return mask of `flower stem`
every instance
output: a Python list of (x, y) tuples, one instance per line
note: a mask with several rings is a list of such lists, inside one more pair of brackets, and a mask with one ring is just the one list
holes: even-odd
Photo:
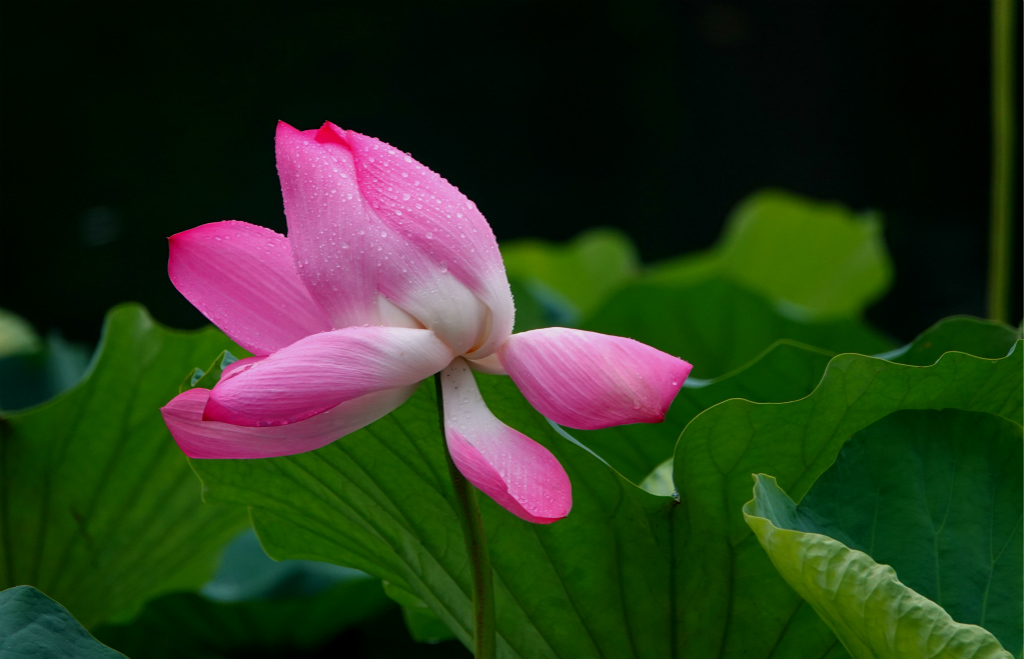
[(991, 32), (992, 140), (990, 255), (988, 291), (988, 315), (990, 319), (1005, 322), (1009, 321), (1010, 288), (1012, 279), (1013, 224), (1011, 220), (1013, 200), (1013, 150), (1015, 143), (1013, 68), (1015, 50), (1013, 44), (1016, 28), (1015, 12), (1018, 0), (992, 0)]
[[(473, 586), (474, 654), (475, 659), (496, 659), (496, 637), (493, 576), (480, 512), (475, 489), (460, 472), (454, 463), (445, 441), (445, 453), (449, 472), (454, 488), (464, 537), (472, 571)], [(440, 372), (435, 377), (439, 420), (442, 440), (445, 436), (443, 395)]]

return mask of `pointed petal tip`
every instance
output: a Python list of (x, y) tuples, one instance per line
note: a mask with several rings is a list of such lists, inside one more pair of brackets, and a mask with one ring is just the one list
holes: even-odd
[(571, 483), (564, 469), (557, 459), (547, 448), (520, 432), (504, 424), (489, 411), (481, 397), (472, 374), (463, 359), (456, 359), (442, 374), (445, 431), (446, 441), (453, 461), (461, 473), (478, 489), (514, 515), (530, 523), (549, 524), (567, 516), (572, 506)]
[(201, 420), (211, 390), (197, 388), (188, 390), (175, 397), (160, 410), (165, 423), (177, 445), (188, 457), (198, 459), (246, 459), (276, 457), (301, 453), (318, 449), (377, 420), (407, 400), (415, 390), (415, 386), (380, 392), (341, 404), (321, 414), (285, 427), (247, 427)]
[(332, 143), (337, 144), (347, 149), (352, 150), (345, 131), (336, 125), (328, 121), (324, 123), (320, 129), (315, 134), (314, 139), (320, 143)]
[(512, 335), (498, 352), (499, 360), (530, 403), (545, 416), (560, 425), (588, 430), (633, 423), (661, 423), (693, 366), (683, 360), (631, 339), (566, 328), (546, 328)]

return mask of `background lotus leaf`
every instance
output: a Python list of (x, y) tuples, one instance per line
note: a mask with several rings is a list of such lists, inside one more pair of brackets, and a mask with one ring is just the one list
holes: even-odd
[(40, 657), (79, 659), (124, 659), (124, 655), (102, 644), (89, 634), (73, 616), (62, 606), (32, 586), (16, 586), (0, 592), (0, 651), (6, 659), (36, 659)]
[(239, 352), (223, 334), (212, 328), (195, 332), (178, 332), (158, 326), (141, 307), (127, 304), (110, 311), (98, 357), (85, 380), (70, 391), (41, 406), (0, 417), (0, 587), (31, 584), (62, 603), (87, 629), (116, 615), (130, 615), (146, 601), (164, 592), (197, 589), (211, 576), (222, 546), (247, 524), (244, 508), (204, 505), (188, 464), (159, 417), (159, 407), (176, 394), (185, 365), (207, 362), (227, 346)]

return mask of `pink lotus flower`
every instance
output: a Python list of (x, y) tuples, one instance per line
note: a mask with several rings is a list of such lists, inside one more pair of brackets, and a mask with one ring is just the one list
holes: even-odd
[(475, 205), (445, 180), (400, 151), (380, 141), (327, 123), (320, 130), (299, 131), (281, 122), (275, 139), (289, 236), (236, 220), (207, 224), (170, 237), (169, 276), (179, 291), (228, 336), (255, 355), (232, 364), (212, 390), (195, 388), (178, 395), (162, 409), (164, 420), (181, 449), (192, 458), (256, 458), (288, 455), (317, 449), (382, 417), (406, 401), (421, 380), (441, 371), (446, 439), (455, 464), (469, 481), (515, 515), (532, 522), (550, 523), (567, 515), (571, 506), (570, 480), (548, 449), (495, 418), (482, 399), (470, 369), (510, 375), (532, 406), (554, 422), (582, 430), (629, 423), (661, 421), (691, 368), (688, 363), (633, 340), (565, 328), (552, 328), (512, 334), (514, 307), (501, 256), (490, 227)]

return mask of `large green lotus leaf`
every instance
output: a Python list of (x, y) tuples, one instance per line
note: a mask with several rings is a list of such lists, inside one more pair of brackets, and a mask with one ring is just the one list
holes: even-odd
[(788, 339), (836, 353), (843, 352), (874, 354), (894, 349), (894, 343), (858, 320), (844, 319), (815, 322), (806, 322), (784, 315), (780, 308), (736, 284), (721, 278), (685, 287), (640, 281), (628, 285), (621, 289), (593, 316), (582, 324), (583, 329), (633, 338), (694, 363), (693, 376), (707, 379), (721, 376), (744, 366), (779, 340)]
[(874, 213), (855, 214), (839, 204), (818, 202), (798, 195), (777, 190), (765, 190), (747, 197), (731, 214), (723, 236), (716, 247), (702, 255), (690, 255), (656, 266), (652, 277), (659, 281), (693, 282), (709, 275), (727, 278), (789, 308), (792, 313), (812, 318), (857, 318), (866, 306), (883, 295), (891, 283), (893, 268), (883, 240), (881, 223)]
[[(696, 657), (717, 653), (751, 657), (765, 638), (777, 638), (781, 648), (797, 637), (811, 634), (813, 626), (807, 620), (809, 606), (781, 580), (767, 577), (772, 565), (744, 521), (740, 509), (749, 498), (751, 473), (773, 473), (781, 486), (800, 498), (834, 461), (846, 439), (892, 412), (904, 409), (962, 409), (993, 413), (1019, 423), (1022, 419), (1021, 342), (1002, 360), (987, 360), (956, 352), (947, 353), (931, 367), (914, 367), (857, 355), (839, 355), (831, 361), (821, 382), (810, 397), (784, 404), (760, 404), (731, 399), (703, 412), (686, 427), (676, 448), (674, 480), (688, 524), (682, 565), (700, 561), (701, 569), (680, 573), (677, 592), (680, 627), (704, 631), (687, 639), (684, 649)], [(717, 600), (704, 595), (724, 583), (754, 587), (756, 595)], [(794, 656), (780, 650), (778, 656)]]
[(0, 591), (0, 655), (8, 659), (124, 659), (124, 655), (100, 643), (62, 606), (32, 586), (17, 586)]
[[(563, 245), (535, 239), (521, 240), (503, 243), (500, 247), (508, 276), (540, 304), (560, 309), (561, 317), (556, 314), (546, 320), (571, 325), (577, 318), (589, 315), (615, 290), (638, 275), (639, 260), (634, 246), (628, 237), (614, 229), (603, 228), (586, 231)], [(538, 319), (524, 326), (523, 319), (517, 318), (517, 330), (521, 331), (544, 325)]]
[(158, 326), (139, 305), (128, 305), (113, 309), (108, 316), (99, 355), (86, 379), (72, 390), (42, 406), (0, 417), (0, 586), (32, 584), (61, 602), (87, 627), (136, 609), (147, 600), (170, 590), (195, 589), (207, 580), (215, 566), (219, 549), (247, 523), (242, 508), (203, 505), (188, 464), (164, 426), (158, 408), (175, 395), (184, 370), (195, 364), (207, 364), (211, 356), (233, 345), (220, 331), (177, 332)]
[[(950, 352), (931, 368), (911, 367), (855, 354), (833, 358), (819, 387), (807, 398), (785, 404), (757, 404), (732, 399), (706, 410), (689, 424), (676, 451), (676, 478), (681, 500), (652, 495), (633, 485), (581, 448), (560, 438), (551, 425), (528, 406), (507, 378), (479, 376), (484, 397), (500, 419), (546, 445), (564, 465), (574, 485), (573, 513), (551, 526), (532, 525), (512, 516), (485, 497), (481, 503), (495, 570), (500, 654), (504, 657), (752, 657), (846, 657), (835, 636), (775, 571), (741, 517), (751, 473), (771, 469), (806, 489), (831, 463), (845, 438), (895, 409), (958, 407), (999, 412), (1017, 419), (1021, 414), (1020, 349), (998, 362)], [(383, 578), (424, 601), (464, 643), (470, 639), (469, 570), (446, 471), (432, 388), (423, 387), (408, 403), (384, 419), (319, 451), (283, 458), (242, 461), (192, 461), (210, 501), (249, 503), (257, 532), (271, 556), (331, 561), (361, 569)]]
[[(864, 656), (904, 656), (890, 653), (887, 638), (930, 657), (924, 648), (944, 646), (951, 631), (946, 614), (956, 621), (986, 628), (1013, 654), (1020, 654), (1024, 632), (1024, 548), (1021, 523), (1024, 516), (1024, 480), (1022, 474), (1022, 426), (1001, 417), (977, 411), (907, 411), (893, 413), (853, 436), (842, 449), (834, 465), (823, 474), (795, 509), (782, 492), (768, 482), (755, 487), (755, 501), (747, 504), (746, 519), (787, 581), (817, 609), (856, 657), (855, 647), (868, 646), (877, 654)], [(892, 566), (904, 586), (930, 601), (918, 609), (888, 598), (905, 594), (889, 584), (874, 593), (845, 569), (847, 561), (864, 568), (856, 554), (840, 551), (842, 559), (821, 561), (823, 556), (835, 557), (836, 547), (820, 551), (809, 534), (819, 534), (866, 555), (875, 562)], [(872, 621), (870, 628), (861, 624), (865, 617)], [(778, 528), (799, 533), (775, 533)]]
[[(701, 411), (730, 398), (740, 398), (761, 403), (788, 402), (808, 395), (818, 383), (833, 353), (788, 341), (779, 341), (754, 361), (739, 370), (712, 380), (689, 378), (661, 424), (634, 424), (593, 431), (570, 431), (574, 437), (592, 449), (633, 483), (641, 483), (656, 467), (661, 469), (660, 481), (665, 484), (656, 493), (667, 494), (671, 492), (671, 457), (677, 440), (684, 427)], [(1004, 324), (970, 317), (951, 317), (938, 322), (904, 347), (879, 356), (898, 363), (923, 366), (933, 364), (943, 353), (955, 351), (992, 359), (1005, 356), (1019, 337), (1018, 331)]]
[[(438, 429), (433, 387), (423, 385), (413, 398), (389, 416), (319, 451), (282, 458), (236, 461), (194, 460), (192, 464), (203, 480), (208, 501), (249, 503), (255, 527), (270, 556), (331, 561), (368, 571), (426, 602), (462, 642), (471, 638), (470, 573)], [(664, 656), (669, 652), (668, 562), (665, 548), (651, 532), (636, 533), (659, 517), (668, 522), (663, 501), (629, 484), (584, 450), (559, 438), (547, 421), (530, 408), (507, 378), (481, 377), (485, 397), (500, 417), (551, 448), (571, 473), (577, 497), (570, 517), (551, 526), (535, 526), (512, 516), (481, 496), (496, 578), (499, 643), (502, 655), (523, 657)]]
[(1004, 357), (1021, 337), (1020, 331), (1006, 324), (967, 316), (955, 316), (941, 320), (921, 334), (911, 343), (899, 349), (877, 356), (899, 363), (922, 366), (933, 364), (944, 353), (953, 350), (991, 359)]
[(941, 607), (902, 583), (893, 567), (877, 563), (868, 555), (827, 536), (789, 528), (789, 524), (799, 524), (794, 504), (771, 477), (757, 475), (754, 501), (743, 509), (748, 521), (779, 571), (799, 594), (812, 605), (841, 639), (854, 659), (1011, 659), (1012, 655), (1003, 648), (992, 634), (978, 626), (958, 623)]
[(0, 358), (35, 352), (41, 348), (41, 340), (30, 323), (19, 315), (0, 307)]

